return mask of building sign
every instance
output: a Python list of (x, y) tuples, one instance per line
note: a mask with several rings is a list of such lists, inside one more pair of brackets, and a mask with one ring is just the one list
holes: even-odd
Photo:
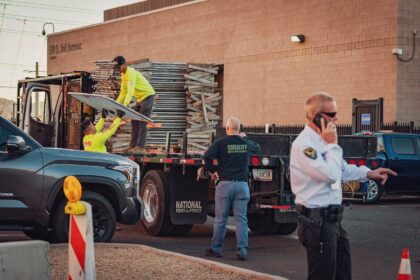
[(48, 53), (51, 59), (57, 58), (56, 57), (56, 55), (70, 52), (80, 50), (82, 49), (82, 43), (63, 43), (59, 44), (53, 44), (49, 46)]
[(361, 124), (364, 125), (370, 125), (371, 123), (371, 114), (369, 113), (364, 113), (366, 114), (361, 114)]

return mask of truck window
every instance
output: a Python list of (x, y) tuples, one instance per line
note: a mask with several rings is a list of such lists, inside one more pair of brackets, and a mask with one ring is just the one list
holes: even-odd
[(36, 121), (41, 123), (48, 124), (50, 123), (50, 105), (48, 96), (48, 92), (42, 91), (33, 91), (31, 94), (31, 111), (30, 115), (32, 119)]
[(5, 127), (0, 123), (0, 151), (4, 151), (6, 150), (6, 146), (7, 140), (10, 135), (12, 135), (12, 132), (8, 129)]
[(377, 152), (382, 152), (386, 149), (384, 149), (384, 144), (382, 136), (378, 136), (377, 139)]
[(395, 137), (391, 139), (392, 143), (392, 146), (395, 153), (406, 155), (415, 155), (416, 153), (415, 143), (413, 138), (407, 137)]

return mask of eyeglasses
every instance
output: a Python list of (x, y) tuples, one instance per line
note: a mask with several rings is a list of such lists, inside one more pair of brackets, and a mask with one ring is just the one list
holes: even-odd
[(326, 115), (332, 118), (334, 118), (336, 116), (337, 112), (321, 112), (321, 113)]

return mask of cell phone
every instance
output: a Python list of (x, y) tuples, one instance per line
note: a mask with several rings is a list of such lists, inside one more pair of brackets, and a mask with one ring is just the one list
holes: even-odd
[(324, 116), (323, 117), (321, 113), (317, 113), (319, 114), (316, 114), (312, 121), (313, 121), (313, 122), (318, 128), (322, 129), (321, 123), (321, 119), (325, 119), (324, 120), (325, 127), (328, 123), (328, 121)]

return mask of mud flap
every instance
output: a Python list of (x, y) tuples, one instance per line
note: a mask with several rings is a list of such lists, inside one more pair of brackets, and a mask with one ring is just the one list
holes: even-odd
[(296, 207), (292, 205), (291, 209), (283, 210), (284, 209), (276, 210), (275, 209), (274, 215), (275, 213), (274, 218), (277, 223), (297, 223), (297, 216)]
[(174, 166), (172, 171), (170, 174), (170, 214), (171, 222), (176, 225), (189, 224), (201, 224), (206, 222), (207, 218), (208, 188), (208, 180), (201, 179), (197, 181), (197, 167), (185, 167), (185, 172), (184, 174), (182, 166)]

